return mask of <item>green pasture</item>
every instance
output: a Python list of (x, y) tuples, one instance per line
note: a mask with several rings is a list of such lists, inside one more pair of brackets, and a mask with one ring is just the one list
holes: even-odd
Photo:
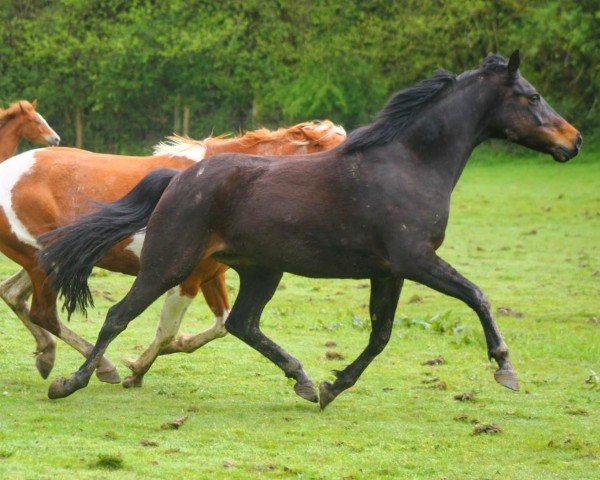
[[(0, 305), (0, 479), (204, 479), (291, 478), (314, 479), (598, 479), (600, 463), (600, 161), (590, 148), (570, 164), (557, 164), (547, 156), (483, 150), (472, 160), (456, 190), (446, 241), (439, 253), (488, 294), (519, 374), (522, 391), (513, 393), (494, 382), (477, 316), (462, 303), (410, 282), (404, 287), (391, 343), (354, 386), (323, 411), (293, 394), (292, 385), (276, 367), (240, 341), (230, 336), (212, 343), (194, 354), (161, 357), (147, 376), (143, 389), (129, 390), (91, 380), (89, 387), (64, 400), (52, 401), (45, 396), (49, 382), (39, 378), (32, 356), (34, 340), (4, 304)], [(368, 339), (368, 281), (313, 280), (287, 275), (262, 318), (264, 330), (303, 362), (313, 380), (331, 379), (331, 369), (339, 368), (358, 355)], [(76, 315), (70, 326), (89, 339), (94, 339), (109, 306), (121, 298), (131, 284), (131, 278), (97, 270), (92, 285), (97, 302), (88, 319)], [(122, 357), (136, 357), (152, 338), (161, 304), (156, 303), (113, 343), (107, 355), (117, 364)], [(195, 332), (209, 326), (213, 320), (200, 297), (184, 321), (184, 331)], [(60, 343), (55, 369), (50, 378), (72, 373), (83, 358)], [(0, 279), (16, 272), (17, 266), (4, 257), (0, 258)], [(188, 415), (180, 429), (160, 428), (163, 424)], [(423, 363), (442, 355), (446, 363), (432, 366)], [(237, 279), (231, 272), (228, 282), (235, 298)], [(454, 396), (472, 393), (473, 400), (457, 401)]]

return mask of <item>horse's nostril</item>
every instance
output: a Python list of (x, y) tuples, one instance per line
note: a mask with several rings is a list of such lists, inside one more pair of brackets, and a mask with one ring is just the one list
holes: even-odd
[(578, 133), (576, 141), (576, 147), (578, 150), (581, 146), (583, 142), (583, 140), (582, 135)]

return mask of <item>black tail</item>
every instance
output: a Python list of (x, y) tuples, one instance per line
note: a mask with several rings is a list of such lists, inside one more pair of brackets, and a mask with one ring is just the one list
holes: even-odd
[(85, 314), (88, 306), (93, 306), (93, 300), (87, 281), (95, 264), (99, 262), (114, 245), (146, 227), (153, 211), (172, 178), (178, 174), (178, 170), (163, 169), (152, 172), (145, 177), (124, 197), (112, 203), (99, 204), (99, 209), (73, 223), (41, 235), (37, 240), (46, 247), (38, 253), (39, 263), (48, 276), (55, 275), (51, 285), (64, 299), (64, 307), (70, 316), (78, 308)]

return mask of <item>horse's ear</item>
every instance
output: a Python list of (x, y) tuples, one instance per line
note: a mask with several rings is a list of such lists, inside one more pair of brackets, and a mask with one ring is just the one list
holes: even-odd
[(508, 72), (509, 76), (514, 77), (517, 73), (519, 69), (520, 63), (520, 54), (518, 49), (511, 54), (508, 64)]
[(19, 106), (22, 113), (25, 114), (26, 112), (25, 108), (24, 107), (22, 102), (20, 100), (19, 102)]
[(32, 103), (31, 103), (34, 109), (37, 109), (38, 100), (36, 99), (34, 99)]

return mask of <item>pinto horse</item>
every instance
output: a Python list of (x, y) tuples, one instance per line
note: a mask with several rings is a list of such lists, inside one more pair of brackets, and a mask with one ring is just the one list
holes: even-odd
[[(53, 148), (34, 150), (14, 157), (0, 165), (0, 251), (23, 267), (23, 271), (0, 284), (0, 296), (35, 335), (37, 345), (36, 367), (45, 379), (53, 367), (55, 359), (55, 340), (48, 332), (57, 336), (84, 355), (88, 354), (93, 346), (60, 322), (56, 310), (56, 295), (43, 271), (39, 268), (36, 253), (39, 246), (36, 237), (75, 220), (90, 210), (90, 203), (112, 201), (122, 196), (151, 171), (165, 167), (182, 170), (211, 155), (223, 152), (236, 152), (286, 155), (317, 152), (336, 146), (345, 139), (345, 130), (327, 121), (309, 122), (276, 131), (262, 129), (234, 138), (217, 137), (199, 141), (172, 136), (170, 143), (159, 144), (153, 157), (138, 157), (98, 154), (71, 148)], [(191, 352), (207, 342), (225, 334), (224, 321), (230, 308), (223, 273), (227, 267), (207, 258), (178, 288), (173, 290), (166, 299), (154, 342), (138, 361), (130, 363), (134, 374), (125, 385), (141, 385), (141, 379), (159, 353)], [(217, 320), (212, 328), (198, 335), (174, 338), (184, 313), (201, 288)], [(140, 233), (120, 243), (99, 263), (102, 268), (135, 275), (139, 267), (138, 257), (144, 236)], [(102, 381), (113, 383), (121, 381), (113, 364), (103, 359), (96, 374)], [(31, 309), (25, 303), (33, 290)]]
[[(163, 293), (181, 282), (202, 259), (212, 258), (234, 268), (240, 276), (240, 290), (225, 325), (227, 330), (267, 357), (295, 381), (295, 393), (324, 407), (353, 384), (376, 356), (382, 352), (391, 335), (393, 321), (404, 279), (415, 281), (463, 301), (477, 313), (484, 330), (489, 357), (498, 363), (495, 380), (514, 391), (519, 386), (506, 344), (492, 316), (490, 304), (483, 292), (435, 254), (443, 241), (448, 220), (451, 194), (473, 149), (487, 138), (506, 138), (518, 144), (552, 155), (558, 162), (566, 162), (578, 153), (583, 139), (577, 130), (556, 113), (519, 71), (520, 58), (517, 50), (507, 63), (499, 54), (487, 57), (476, 69), (457, 75), (443, 71), (393, 96), (371, 124), (352, 133), (344, 143), (328, 152), (291, 159), (229, 155), (213, 157), (176, 175), (166, 188), (148, 223), (138, 276), (128, 294), (109, 310), (93, 350), (83, 365), (69, 378), (56, 378), (48, 392), (50, 398), (64, 397), (87, 385), (94, 370), (110, 342)], [(263, 309), (276, 290), (283, 272), (318, 278), (367, 278), (371, 280), (370, 313), (372, 331), (366, 348), (351, 364), (336, 373), (336, 381), (320, 383), (319, 392), (298, 361), (260, 331), (259, 322)], [(53, 243), (42, 255), (44, 268), (57, 274), (56, 285), (60, 290), (70, 279), (81, 280), (79, 267), (62, 262)], [(69, 237), (57, 241), (69, 243)]]
[(14, 155), (22, 139), (38, 144), (55, 146), (60, 143), (60, 138), (56, 132), (51, 128), (43, 117), (36, 111), (37, 105), (37, 99), (31, 103), (25, 100), (14, 102), (4, 110), (0, 109), (0, 163)]

